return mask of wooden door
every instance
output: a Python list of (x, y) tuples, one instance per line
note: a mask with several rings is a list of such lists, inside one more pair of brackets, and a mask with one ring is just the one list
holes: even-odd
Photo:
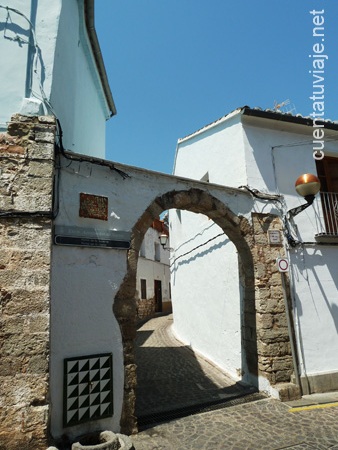
[(155, 300), (155, 312), (162, 312), (162, 285), (160, 280), (154, 280), (154, 284)]

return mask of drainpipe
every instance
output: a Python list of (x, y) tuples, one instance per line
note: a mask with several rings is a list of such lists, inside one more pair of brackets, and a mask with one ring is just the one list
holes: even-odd
[(290, 340), (291, 351), (292, 355), (293, 365), (296, 381), (296, 385), (299, 386), (301, 395), (302, 395), (302, 387), (300, 381), (298, 366), (298, 357), (294, 339), (295, 333), (293, 319), (291, 318), (291, 314), (288, 299), (286, 287), (286, 274), (281, 271), (283, 296), (284, 300), (286, 315), (287, 320), (288, 332)]
[(94, 0), (84, 0), (85, 21), (87, 30), (93, 53), (105, 95), (108, 106), (110, 110), (110, 116), (116, 115), (116, 109), (112, 94), (110, 88), (106, 71), (95, 28), (94, 15)]

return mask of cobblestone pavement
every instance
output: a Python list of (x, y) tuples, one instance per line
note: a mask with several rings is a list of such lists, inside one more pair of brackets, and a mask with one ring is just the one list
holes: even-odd
[(287, 405), (272, 399), (268, 399), (226, 408), (206, 413), (190, 416), (155, 426), (131, 437), (136, 450), (275, 450), (279, 449), (308, 450), (338, 450), (338, 406), (334, 406), (315, 409), (307, 409), (295, 412)]
[(204, 404), (243, 395), (252, 390), (237, 383), (219, 369), (195, 354), (190, 349), (175, 339), (170, 329), (173, 320), (171, 314), (152, 319), (143, 324), (138, 330), (137, 335), (136, 361), (138, 366), (137, 371), (138, 386), (137, 391), (136, 414), (138, 418), (153, 414), (184, 408), (188, 406)]
[[(266, 399), (249, 403), (239, 404), (208, 412), (192, 415), (153, 426), (131, 437), (136, 450), (275, 450), (280, 449), (307, 450), (338, 450), (338, 403), (315, 405), (316, 410), (306, 406), (299, 411), (286, 404), (273, 399)], [(191, 404), (242, 395), (245, 390), (211, 364), (193, 354), (189, 349), (175, 339), (170, 331), (173, 316), (169, 315), (153, 319), (143, 324), (138, 331), (136, 356), (139, 365), (138, 370), (137, 412), (139, 416), (183, 407)]]

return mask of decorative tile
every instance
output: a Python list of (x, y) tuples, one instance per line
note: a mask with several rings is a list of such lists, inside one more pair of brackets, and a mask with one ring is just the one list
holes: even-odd
[(107, 354), (93, 355), (82, 357), (72, 358), (64, 360), (64, 426), (68, 427), (82, 422), (96, 420), (112, 416), (113, 412), (112, 366), (112, 354)]

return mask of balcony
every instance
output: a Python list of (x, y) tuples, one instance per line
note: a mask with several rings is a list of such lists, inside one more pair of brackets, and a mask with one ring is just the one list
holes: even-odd
[(315, 237), (318, 242), (329, 242), (336, 241), (338, 237), (338, 193), (334, 192), (321, 192), (317, 199), (316, 209), (318, 213), (317, 220), (317, 227), (318, 231)]

